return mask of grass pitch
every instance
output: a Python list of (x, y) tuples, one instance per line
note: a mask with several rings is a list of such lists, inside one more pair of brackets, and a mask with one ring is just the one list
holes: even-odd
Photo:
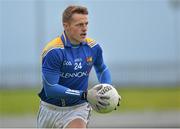
[[(122, 87), (124, 88), (119, 88), (118, 91), (122, 97), (121, 105), (118, 110), (119, 112), (130, 111), (148, 111), (146, 110), (153, 111), (159, 111), (176, 110), (180, 111), (180, 87), (165, 87), (157, 88), (153, 87), (149, 88), (144, 88), (132, 87), (134, 88), (126, 87), (128, 88)], [(39, 91), (40, 90), (34, 89), (14, 89), (16, 90), (8, 89), (1, 89), (0, 92), (0, 115), (14, 115), (31, 114), (35, 114), (38, 112), (39, 100), (38, 96), (37, 95)]]
[(159, 88), (123, 88), (118, 90), (120, 94), (122, 97), (122, 102), (120, 107), (119, 108), (120, 111), (127, 111), (131, 110), (140, 111), (145, 110), (154, 111), (173, 110), (180, 110), (180, 87), (168, 87), (162, 88), (157, 87)]

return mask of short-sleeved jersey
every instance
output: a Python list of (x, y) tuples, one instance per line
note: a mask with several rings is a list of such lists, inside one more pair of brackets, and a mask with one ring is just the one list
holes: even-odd
[[(101, 47), (94, 40), (90, 38), (86, 38), (86, 40), (78, 45), (79, 46), (73, 46), (67, 37), (65, 33), (64, 32), (61, 36), (56, 38), (48, 43), (44, 49), (42, 55), (42, 71), (43, 81), (46, 81), (43, 79), (47, 77), (50, 75), (54, 75), (58, 78), (58, 82), (55, 82), (51, 81), (52, 83), (56, 83), (60, 85), (68, 88), (74, 90), (87, 91), (89, 74), (93, 66), (97, 67), (96, 68), (96, 72), (101, 74), (98, 78), (99, 82), (106, 83), (111, 83), (111, 79), (109, 78), (103, 79), (103, 73), (103, 72), (107, 70), (106, 66), (104, 64)], [(46, 85), (47, 84), (43, 83), (43, 87), (39, 95), (41, 99), (42, 100), (49, 103), (59, 106), (70, 106), (82, 103), (86, 101), (79, 98), (73, 97), (75, 98), (69, 97), (66, 95), (61, 97), (57, 97), (53, 98), (47, 96), (46, 92), (47, 92), (44, 85)], [(76, 94), (76, 92), (72, 92), (66, 91), (67, 93), (71, 94)]]

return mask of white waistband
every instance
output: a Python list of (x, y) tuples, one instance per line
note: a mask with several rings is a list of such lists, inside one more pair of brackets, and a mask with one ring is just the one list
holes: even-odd
[(72, 109), (83, 106), (87, 105), (87, 102), (80, 104), (72, 106), (62, 107), (61, 107), (47, 103), (41, 100), (40, 104), (41, 102), (41, 106), (42, 105), (51, 109), (56, 110), (68, 110)]

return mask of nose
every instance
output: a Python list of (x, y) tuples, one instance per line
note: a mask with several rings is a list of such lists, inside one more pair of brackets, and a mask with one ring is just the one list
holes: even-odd
[(89, 27), (85, 24), (85, 26), (84, 24), (82, 28), (83, 32), (86, 32), (88, 28)]

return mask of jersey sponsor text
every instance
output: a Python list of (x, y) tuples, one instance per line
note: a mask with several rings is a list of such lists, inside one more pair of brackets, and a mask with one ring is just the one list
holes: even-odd
[(67, 78), (72, 78), (76, 77), (80, 78), (84, 76), (88, 76), (89, 75), (88, 71), (84, 71), (86, 72), (81, 72), (69, 73), (65, 73), (61, 72), (60, 75), (60, 77)]

